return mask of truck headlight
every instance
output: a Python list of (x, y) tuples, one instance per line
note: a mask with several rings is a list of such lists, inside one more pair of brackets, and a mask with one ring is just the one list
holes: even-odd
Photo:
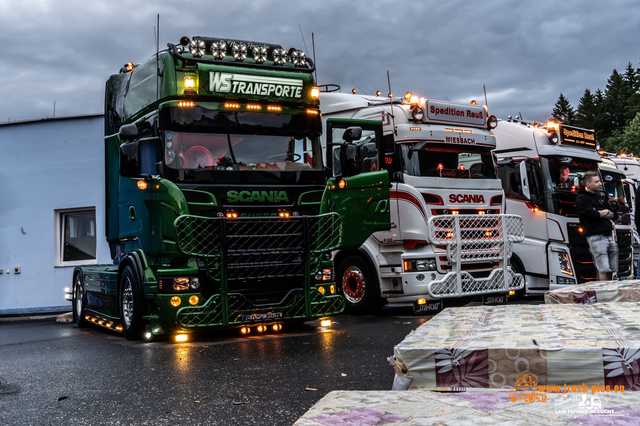
[(559, 257), (559, 260), (560, 270), (565, 273), (573, 276), (573, 273), (571, 264), (568, 253), (567, 253), (563, 251), (561, 252), (557, 252)]
[(405, 272), (414, 271), (433, 271), (437, 269), (436, 261), (433, 257), (428, 259), (410, 260), (405, 260), (403, 263)]
[(334, 275), (333, 268), (322, 268), (314, 277), (315, 281), (318, 282), (322, 282), (333, 281)]

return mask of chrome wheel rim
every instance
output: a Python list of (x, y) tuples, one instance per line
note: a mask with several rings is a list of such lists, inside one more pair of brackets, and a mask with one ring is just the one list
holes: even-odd
[(131, 281), (129, 277), (125, 277), (123, 288), (122, 301), (123, 321), (126, 328), (129, 328), (132, 322), (133, 318), (133, 304), (132, 285)]
[(346, 269), (342, 277), (342, 284), (343, 294), (347, 301), (353, 304), (361, 302), (365, 294), (366, 288), (364, 274), (358, 267), (352, 266)]
[(79, 320), (82, 313), (82, 300), (83, 296), (82, 287), (80, 280), (77, 280), (76, 285), (76, 314)]

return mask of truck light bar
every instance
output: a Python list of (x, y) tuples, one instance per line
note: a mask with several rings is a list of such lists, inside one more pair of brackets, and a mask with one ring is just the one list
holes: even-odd
[(211, 45), (210, 49), (212, 56), (216, 59), (223, 60), (227, 53), (227, 45), (226, 43), (221, 41), (222, 42), (213, 42)]
[(255, 62), (261, 64), (267, 61), (267, 54), (268, 52), (266, 47), (262, 46), (258, 47), (253, 47), (252, 52), (253, 58)]
[(233, 57), (236, 61), (244, 61), (247, 57), (247, 46), (244, 44), (235, 44), (232, 49), (232, 53)]

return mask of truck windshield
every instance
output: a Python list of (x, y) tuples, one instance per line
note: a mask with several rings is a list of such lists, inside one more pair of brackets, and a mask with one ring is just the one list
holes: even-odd
[(540, 161), (544, 180), (543, 186), (551, 198), (548, 208), (549, 212), (561, 215), (567, 217), (577, 217), (577, 212), (575, 206), (575, 200), (580, 189), (582, 175), (587, 171), (592, 171), (599, 172), (597, 162), (593, 160), (567, 157), (540, 157)]
[(415, 142), (401, 145), (404, 173), (414, 176), (473, 179), (496, 179), (496, 174), (491, 150), (472, 147), (453, 148), (450, 146), (428, 145), (424, 142)]
[(205, 169), (216, 170), (251, 171), (255, 170), (270, 171), (321, 170), (323, 166), (320, 145), (317, 138), (250, 134), (227, 134), (194, 133), (166, 131), (164, 135), (164, 154), (165, 164), (171, 168), (181, 170), (196, 170)]
[(541, 165), (545, 175), (546, 185), (546, 189), (559, 193), (577, 193), (581, 184), (581, 177), (587, 171), (593, 171), (598, 172), (598, 164), (596, 161), (569, 157), (540, 157)]
[(630, 203), (627, 202), (623, 181), (623, 176), (619, 174), (605, 170), (601, 170), (603, 185), (603, 191), (607, 196), (611, 206), (615, 207), (619, 211), (628, 211)]

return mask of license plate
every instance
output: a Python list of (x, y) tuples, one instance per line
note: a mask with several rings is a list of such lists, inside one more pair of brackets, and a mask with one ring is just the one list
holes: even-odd
[(283, 318), (283, 313), (281, 312), (271, 312), (267, 313), (257, 313), (253, 314), (245, 315), (242, 316), (242, 321), (261, 321), (266, 320), (279, 319)]
[(507, 304), (507, 300), (508, 298), (507, 294), (495, 294), (493, 295), (483, 295), (483, 304), (486, 305), (502, 305)]
[(416, 301), (413, 306), (414, 310), (414, 314), (428, 313), (426, 314), (436, 313), (440, 312), (443, 308), (443, 304), (442, 299), (438, 300), (428, 300), (426, 304), (419, 305)]

